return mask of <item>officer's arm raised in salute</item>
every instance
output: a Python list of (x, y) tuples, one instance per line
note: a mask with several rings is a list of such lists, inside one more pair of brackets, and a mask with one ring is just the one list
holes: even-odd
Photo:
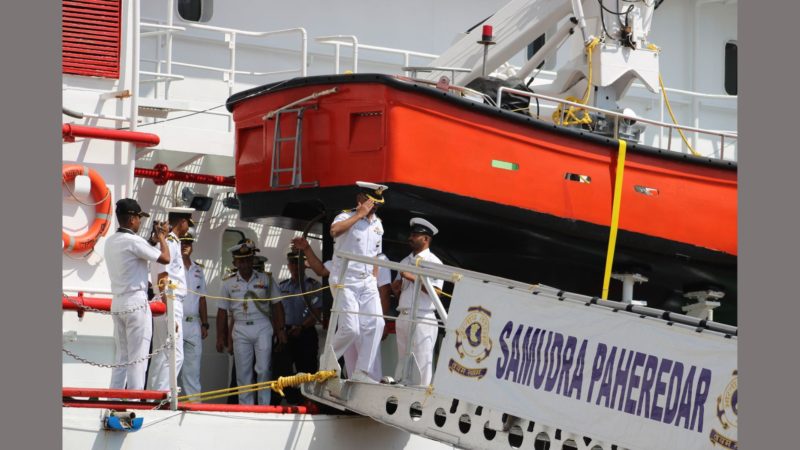
[(347, 219), (336, 222), (331, 225), (330, 232), (331, 236), (335, 238), (346, 232), (356, 223), (363, 218), (367, 217), (373, 210), (375, 203), (372, 199), (368, 198), (364, 194), (359, 194), (358, 199), (358, 205), (354, 215)]

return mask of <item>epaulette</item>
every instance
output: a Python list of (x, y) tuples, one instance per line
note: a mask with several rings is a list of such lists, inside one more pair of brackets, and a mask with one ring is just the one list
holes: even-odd
[(173, 235), (168, 235), (166, 239), (166, 240), (176, 242), (178, 242), (176, 238), (173, 237)]
[(232, 278), (236, 276), (236, 273), (231, 273), (233, 274), (229, 274), (222, 277), (222, 280), (225, 281)]
[(356, 209), (357, 208), (353, 208), (349, 209), (346, 209), (341, 211), (342, 213), (346, 213), (355, 211)]
[(194, 264), (202, 268), (204, 268), (204, 265), (197, 260), (193, 260)]

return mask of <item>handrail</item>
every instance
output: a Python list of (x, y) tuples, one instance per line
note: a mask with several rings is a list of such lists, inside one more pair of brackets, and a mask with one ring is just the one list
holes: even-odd
[[(409, 67), (411, 56), (433, 59), (438, 58), (438, 55), (427, 53), (401, 49), (364, 44), (360, 44), (356, 36), (352, 35), (333, 35), (331, 36), (323, 36), (315, 38), (316, 41), (322, 44), (334, 45), (336, 49), (335, 54), (335, 73), (338, 73), (339, 67), (339, 49), (341, 45), (353, 47), (353, 54), (354, 66), (353, 73), (357, 73), (358, 55), (358, 49), (365, 49), (385, 53), (403, 55), (404, 59), (403, 67)], [(405, 74), (409, 74), (408, 69)]]
[[(172, 81), (182, 79), (172, 73), (172, 65), (222, 73), (223, 79), (228, 85), (228, 96), (234, 95), (236, 75), (261, 76), (298, 72), (303, 77), (307, 76), (308, 46), (308, 37), (305, 28), (300, 27), (277, 30), (263, 31), (254, 31), (192, 23), (185, 26), (172, 26), (170, 18), (170, 24), (165, 25), (157, 23), (145, 22), (140, 22), (138, 29), (146, 28), (158, 30), (142, 34), (142, 37), (152, 37), (166, 35), (167, 39), (166, 60), (166, 73), (161, 72), (161, 58), (156, 57), (157, 71), (146, 73), (156, 78), (147, 80), (145, 82), (165, 83), (164, 99), (169, 97), (169, 86)], [(244, 36), (260, 38), (288, 34), (300, 36), (300, 69), (295, 69), (263, 72), (236, 70), (237, 36)], [(184, 32), (188, 29), (203, 30), (222, 34), (229, 50), (229, 67), (224, 68), (174, 61), (172, 56), (173, 34)], [(228, 129), (232, 131), (232, 120), (229, 116)]]
[(725, 138), (736, 140), (738, 139), (738, 133), (729, 133), (692, 127), (683, 125), (668, 123), (641, 117), (628, 115), (621, 113), (559, 98), (505, 87), (498, 88), (497, 105), (501, 105), (503, 91), (519, 95), (548, 101), (559, 104), (573, 106), (579, 108), (602, 113), (614, 117), (615, 124), (614, 129), (614, 139), (618, 138), (619, 122), (620, 119), (626, 119), (670, 129), (670, 137), (667, 150), (671, 150), (671, 134), (674, 129), (699, 133), (719, 137), (721, 144), (721, 152), (719, 160), (724, 158), (724, 142)]

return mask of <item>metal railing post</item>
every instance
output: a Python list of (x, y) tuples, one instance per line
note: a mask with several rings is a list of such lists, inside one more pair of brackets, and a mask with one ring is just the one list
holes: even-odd
[(334, 65), (335, 63), (334, 72), (335, 74), (339, 74), (340, 68), (340, 51), (341, 45), (337, 43), (335, 45), (335, 60)]
[[(230, 70), (228, 80), (228, 85), (229, 97), (233, 94), (235, 87), (235, 77), (236, 69), (235, 71), (236, 61), (236, 32), (226, 33), (226, 39), (229, 39), (230, 59)], [(228, 117), (228, 132), (232, 131), (232, 115)]]
[(308, 65), (307, 58), (308, 49), (307, 51), (308, 42), (307, 31), (303, 28), (299, 29), (301, 36), (301, 73), (302, 78), (307, 76), (307, 67)]
[[(172, 62), (173, 40), (173, 30), (168, 30), (166, 34), (166, 67), (167, 75), (172, 75)], [(174, 0), (169, 0), (168, 3), (167, 25), (170, 27), (174, 26), (174, 15), (175, 7)], [(169, 90), (171, 81), (168, 77), (165, 81), (164, 92), (164, 100), (169, 99)]]
[(178, 397), (177, 378), (177, 338), (175, 316), (175, 308), (174, 304), (175, 298), (173, 284), (168, 280), (166, 289), (167, 311), (167, 319), (166, 324), (168, 328), (168, 337), (170, 342), (169, 351), (169, 372), (170, 394), (170, 408), (173, 412), (177, 410)]
[(353, 74), (358, 73), (358, 47), (359, 47), (357, 38), (353, 35)]
[(406, 342), (406, 354), (401, 356), (404, 362), (403, 368), (402, 381), (407, 383), (410, 378), (410, 368), (412, 362), (413, 346), (413, 339), (417, 324), (418, 301), (421, 288), (421, 284), (420, 279), (421, 275), (417, 274), (415, 277), (413, 288), (412, 305), (410, 315), (410, 324), (409, 333)]
[(433, 301), (434, 306), (442, 320), (446, 323), (448, 315), (442, 303), (440, 298), (437, 293), (435, 288), (432, 283), (430, 277), (423, 277), (421, 281), (422, 281), (423, 285), (428, 292), (428, 296), (429, 295)]

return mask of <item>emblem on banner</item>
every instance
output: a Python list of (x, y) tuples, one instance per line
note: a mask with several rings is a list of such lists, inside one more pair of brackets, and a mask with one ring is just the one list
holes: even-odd
[[(475, 364), (479, 364), (488, 358), (492, 348), (492, 342), (489, 336), (489, 328), (491, 312), (479, 306), (467, 308), (468, 313), (461, 325), (456, 331), (456, 340), (455, 347), (460, 359), (473, 359)], [(463, 365), (451, 358), (448, 365), (450, 371), (466, 377), (481, 379), (486, 374), (487, 369), (482, 367), (472, 368)]]
[(739, 444), (736, 440), (729, 438), (722, 434), (725, 430), (729, 431), (737, 427), (738, 409), (738, 371), (734, 370), (730, 381), (721, 395), (717, 397), (716, 408), (716, 415), (722, 427), (722, 432), (712, 428), (709, 438), (714, 446), (718, 445), (730, 450), (737, 450)]

